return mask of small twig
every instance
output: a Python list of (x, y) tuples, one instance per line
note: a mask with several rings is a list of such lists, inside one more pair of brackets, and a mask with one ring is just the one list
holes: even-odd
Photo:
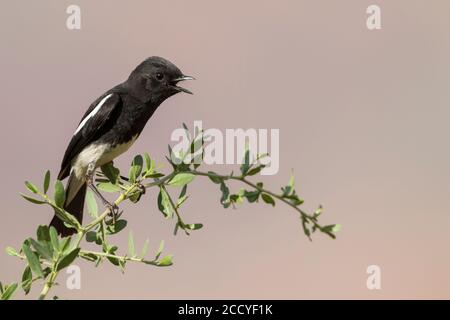
[(98, 256), (100, 257), (117, 259), (120, 260), (125, 261), (140, 262), (148, 264), (157, 266), (158, 265), (157, 261), (153, 260), (146, 260), (142, 258), (133, 257), (125, 256), (120, 256), (103, 252), (99, 252), (87, 250), (80, 250), (80, 255), (89, 255), (89, 254)]
[(168, 196), (169, 202), (173, 209), (176, 214), (178, 222), (177, 220), (177, 222), (178, 226), (182, 228), (185, 231), (186, 235), (190, 235), (188, 231), (186, 230), (185, 225), (185, 224), (182, 219), (181, 216), (178, 211), (177, 207), (173, 201), (172, 198), (163, 185), (162, 187), (166, 192)]

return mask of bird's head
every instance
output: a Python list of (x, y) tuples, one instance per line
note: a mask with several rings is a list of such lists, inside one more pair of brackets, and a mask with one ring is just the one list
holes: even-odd
[(179, 68), (169, 61), (163, 58), (154, 56), (146, 59), (140, 64), (136, 68), (130, 75), (128, 81), (129, 89), (135, 97), (146, 103), (151, 102), (149, 103), (159, 104), (171, 96), (181, 92), (192, 94), (192, 92), (180, 86), (179, 83), (186, 80), (193, 80), (193, 77), (184, 75)]

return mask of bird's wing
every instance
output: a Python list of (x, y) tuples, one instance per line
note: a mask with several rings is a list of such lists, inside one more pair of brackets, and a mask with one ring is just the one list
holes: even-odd
[(122, 108), (122, 101), (119, 93), (106, 93), (96, 100), (89, 108), (80, 122), (67, 148), (61, 165), (61, 169), (57, 179), (61, 180), (68, 176), (70, 172), (72, 160), (88, 145), (110, 129), (114, 123)]

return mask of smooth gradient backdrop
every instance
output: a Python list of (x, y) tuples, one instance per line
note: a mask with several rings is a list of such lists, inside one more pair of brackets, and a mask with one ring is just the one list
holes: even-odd
[[(147, 152), (163, 163), (171, 132), (185, 122), (191, 127), (194, 120), (202, 120), (205, 128), (280, 128), (280, 170), (277, 175), (261, 179), (275, 191), (286, 182), (293, 167), (300, 195), (306, 200), (305, 209), (314, 210), (319, 203), (325, 207), (321, 222), (343, 224), (336, 241), (317, 233), (310, 243), (302, 233), (298, 215), (282, 203), (273, 208), (263, 204), (242, 205), (237, 209), (223, 209), (219, 203), (220, 191), (209, 181), (198, 179), (189, 187), (191, 196), (182, 211), (187, 222), (203, 222), (205, 227), (189, 236), (172, 234), (174, 221), (166, 221), (157, 209), (155, 190), (148, 193), (136, 207), (127, 203), (121, 206), (140, 246), (148, 236), (155, 251), (161, 239), (166, 240), (166, 252), (174, 254), (174, 267), (160, 268), (130, 263), (124, 275), (108, 263), (98, 268), (81, 261), (82, 289), (69, 291), (65, 288), (66, 274), (62, 273), (54, 293), (66, 299), (101, 298), (214, 298), (308, 299), (315, 298), (450, 298), (450, 170), (449, 129), (450, 105), (450, 1), (361, 1), (122, 1), (52, 0), (32, 1), (4, 0), (0, 12), (1, 155), (0, 159), (1, 201), (0, 247), (20, 247), (22, 239), (34, 234), (37, 224), (49, 223), (52, 213), (48, 207), (31, 205), (20, 198), (26, 178), (39, 184), (47, 167), (56, 176), (66, 146), (87, 106), (106, 90), (124, 80), (136, 65), (150, 55), (164, 56), (198, 79), (188, 85), (195, 95), (180, 94), (166, 101), (151, 119), (137, 143), (115, 163), (126, 169), (134, 154)], [(2, 253), (0, 257), (0, 280), (6, 283), (19, 280), (24, 264)], [(366, 28), (366, 8), (375, 3), (382, 9), (382, 30), (370, 31)], [(71, 31), (66, 28), (66, 9), (71, 3), (81, 6), (81, 30)], [(374, 264), (381, 267), (381, 290), (366, 289), (366, 267)], [(126, 232), (113, 240), (126, 250)], [(218, 166), (215, 170), (228, 173), (234, 167)], [(30, 297), (35, 298), (38, 292), (33, 290)]]

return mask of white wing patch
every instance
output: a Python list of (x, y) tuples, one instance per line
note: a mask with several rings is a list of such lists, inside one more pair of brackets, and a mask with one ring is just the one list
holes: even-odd
[(89, 119), (93, 117), (97, 113), (108, 98), (112, 96), (112, 94), (108, 94), (110, 95), (105, 96), (93, 110), (84, 118), (77, 128), (74, 134), (75, 135), (80, 131)]

